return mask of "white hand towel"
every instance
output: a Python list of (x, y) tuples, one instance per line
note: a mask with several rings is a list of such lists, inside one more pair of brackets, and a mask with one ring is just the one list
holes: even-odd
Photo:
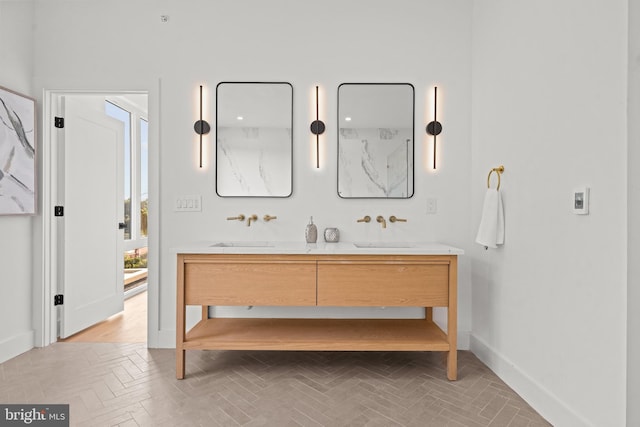
[(485, 196), (481, 220), (476, 238), (476, 242), (486, 247), (494, 248), (504, 243), (504, 213), (501, 195), (498, 189), (489, 188)]

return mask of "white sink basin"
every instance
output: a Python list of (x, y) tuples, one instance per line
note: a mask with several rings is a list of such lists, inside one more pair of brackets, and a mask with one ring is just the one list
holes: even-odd
[(410, 243), (404, 242), (353, 242), (354, 246), (358, 248), (412, 248), (416, 246)]
[(269, 242), (218, 242), (209, 246), (212, 247), (236, 247), (240, 248), (245, 247), (245, 248), (268, 247), (273, 247), (274, 245)]

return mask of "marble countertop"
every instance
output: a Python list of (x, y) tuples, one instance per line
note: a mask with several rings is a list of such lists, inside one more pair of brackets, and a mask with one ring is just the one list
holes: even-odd
[(320, 242), (311, 244), (303, 242), (257, 241), (217, 241), (213, 240), (189, 243), (173, 248), (174, 253), (189, 254), (330, 254), (378, 254), (415, 255), (461, 255), (465, 252), (461, 249), (437, 242), (340, 242), (334, 243)]

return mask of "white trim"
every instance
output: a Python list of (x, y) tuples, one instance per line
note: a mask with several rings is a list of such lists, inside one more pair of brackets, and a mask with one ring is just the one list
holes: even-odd
[(57, 264), (54, 257), (57, 250), (57, 231), (53, 226), (53, 208), (57, 194), (57, 170), (55, 166), (55, 154), (51, 147), (55, 136), (53, 120), (54, 112), (58, 111), (58, 98), (51, 91), (43, 90), (41, 146), (41, 176), (40, 181), (41, 213), (38, 225), (40, 229), (36, 233), (34, 239), (38, 240), (35, 246), (41, 248), (40, 272), (41, 286), (34, 286), (34, 315), (33, 313), (35, 337), (34, 343), (36, 347), (43, 347), (49, 345), (57, 340), (57, 310), (53, 305), (53, 298), (57, 291)]
[(0, 342), (0, 364), (19, 355), (33, 348), (34, 344), (35, 332), (31, 330), (14, 336)]
[(148, 319), (147, 346), (151, 348), (160, 347), (160, 289), (161, 285), (160, 270), (160, 244), (161, 240), (160, 227), (161, 204), (160, 195), (160, 157), (161, 145), (160, 122), (161, 112), (160, 108), (161, 102), (161, 79), (158, 79), (148, 90), (149, 147), (148, 158), (149, 197), (148, 232), (148, 275)]
[(594, 425), (578, 414), (564, 402), (507, 358), (476, 335), (471, 334), (471, 351), (499, 377), (512, 388), (532, 407), (553, 425), (564, 426), (592, 426)]
[(42, 347), (51, 344), (49, 323), (51, 316), (51, 306), (48, 304), (51, 284), (50, 280), (51, 276), (50, 237), (50, 221), (44, 219), (52, 215), (52, 204), (50, 200), (50, 190), (51, 180), (49, 175), (50, 171), (49, 164), (51, 157), (50, 147), (51, 129), (52, 125), (49, 112), (51, 111), (50, 105), (51, 97), (49, 92), (43, 91), (43, 102), (41, 108), (42, 120), (38, 121), (43, 124), (40, 133), (41, 137), (38, 148), (41, 163), (39, 177), (39, 209), (40, 215), (34, 223), (34, 248), (40, 248), (39, 259), (34, 264), (34, 277), (40, 280), (34, 280), (32, 305), (33, 309), (32, 319), (34, 330), (34, 346)]

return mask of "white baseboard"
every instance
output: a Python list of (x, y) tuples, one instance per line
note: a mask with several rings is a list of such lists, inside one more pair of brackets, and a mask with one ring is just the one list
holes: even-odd
[[(153, 347), (154, 348), (169, 348), (176, 349), (176, 330), (158, 330), (157, 333), (157, 341)], [(151, 343), (149, 343), (149, 347), (151, 347)]]
[(469, 331), (458, 331), (457, 340), (457, 346), (458, 350), (470, 350), (470, 346), (471, 332)]
[(1, 342), (0, 343), (0, 363), (4, 362), (21, 354), (33, 348), (34, 348), (35, 332), (31, 330), (11, 337)]
[(474, 354), (508, 385), (515, 391), (544, 418), (553, 425), (562, 426), (593, 426), (593, 424), (583, 418), (548, 390), (519, 368), (511, 361), (498, 352), (484, 341), (471, 333), (470, 338), (470, 350)]

